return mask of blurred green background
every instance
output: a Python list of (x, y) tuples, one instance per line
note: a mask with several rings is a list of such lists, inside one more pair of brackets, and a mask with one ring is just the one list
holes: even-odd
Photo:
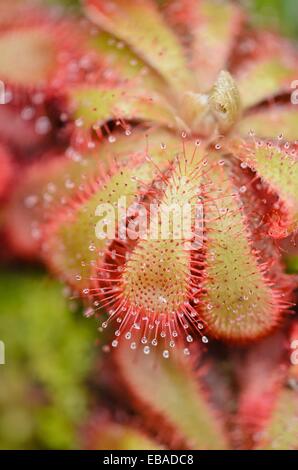
[(77, 441), (79, 425), (86, 419), (88, 407), (88, 391), (87, 380), (92, 371), (92, 366), (95, 356), (96, 325), (93, 319), (87, 320), (77, 306), (69, 300), (69, 293), (65, 288), (42, 273), (25, 270), (20, 274), (14, 271), (5, 270), (0, 273), (0, 338), (5, 344), (6, 365), (0, 365), (0, 449), (29, 448), (72, 448), (80, 445)]
[(254, 21), (258, 24), (272, 27), (280, 31), (284, 34), (293, 37), (298, 37), (298, 5), (297, 0), (244, 0), (238, 3), (241, 3), (247, 7)]
[[(15, 448), (39, 448), (44, 449), (75, 448), (79, 446), (79, 433), (80, 425), (86, 418), (94, 400), (90, 390), (90, 377), (94, 372), (100, 349), (96, 346), (97, 330), (94, 319), (85, 319), (80, 309), (68, 300), (68, 292), (57, 282), (50, 279), (42, 272), (24, 271), (18, 268), (17, 270), (0, 272), (0, 339), (6, 343), (6, 366), (0, 366), (0, 449)], [(298, 38), (298, 0), (241, 0), (250, 13), (254, 23), (276, 29), (289, 36)], [(79, 0), (43, 0), (44, 3), (60, 3), (71, 9), (79, 7)]]

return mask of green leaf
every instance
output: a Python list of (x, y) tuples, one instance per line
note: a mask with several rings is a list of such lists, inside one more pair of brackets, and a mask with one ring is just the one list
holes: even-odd
[(57, 208), (63, 206), (72, 197), (74, 192), (95, 172), (100, 158), (103, 163), (106, 156), (110, 155), (106, 145), (102, 144), (94, 150), (85, 150), (81, 153), (72, 149), (63, 153), (52, 154), (36, 162), (24, 170), (4, 212), (4, 219), (5, 231), (10, 244), (20, 257), (33, 258), (40, 256), (40, 241), (42, 233), (42, 226), (55, 212)]
[(273, 191), (278, 195), (280, 203), (276, 208), (276, 217), (272, 220), (273, 226), (271, 230), (271, 235), (276, 238), (283, 238), (297, 230), (298, 226), (298, 166), (297, 151), (288, 144), (278, 144), (273, 142), (257, 141), (252, 138), (246, 140), (236, 139), (227, 144), (227, 149), (237, 158), (246, 164), (256, 172), (269, 187), (269, 189)]
[(85, 447), (89, 450), (126, 450), (158, 450), (162, 448), (158, 443), (144, 433), (144, 431), (129, 423), (119, 423), (107, 417), (105, 413), (101, 415), (92, 417), (92, 420), (85, 430)]
[[(113, 214), (109, 213), (105, 218), (107, 225), (113, 226), (114, 217), (116, 223), (119, 211), (118, 202), (125, 198), (127, 209), (136, 200), (138, 196), (153, 180), (169, 163), (168, 158), (172, 158), (175, 149), (179, 147), (180, 141), (169, 133), (160, 131), (147, 135), (142, 131), (134, 130), (131, 136), (115, 137), (117, 146), (113, 152), (114, 143), (110, 143), (112, 156), (108, 165), (101, 165), (91, 178), (87, 181), (83, 192), (78, 192), (78, 198), (74, 198), (69, 204), (54, 216), (53, 220), (46, 227), (44, 251), (45, 258), (54, 271), (58, 272), (72, 285), (78, 289), (88, 288), (90, 284), (90, 277), (95, 265), (102, 259), (104, 252), (111, 240), (107, 238), (97, 238), (95, 231), (96, 223), (101, 220), (95, 213), (98, 204), (108, 204), (113, 206), (115, 210)], [(162, 148), (162, 144), (166, 144), (167, 148), (166, 153)], [(149, 154), (153, 161), (145, 160)], [(122, 148), (121, 142), (128, 146)]]
[(115, 0), (108, 2), (100, 0), (85, 0), (86, 10), (89, 17), (104, 30), (127, 43), (140, 57), (162, 75), (167, 82), (177, 91), (181, 92), (181, 89), (192, 89), (193, 81), (185, 60), (182, 48), (174, 34), (167, 26), (158, 9), (154, 1), (150, 0), (138, 0), (133, 2), (129, 2), (125, 0)]
[(104, 88), (96, 87), (92, 88), (88, 87), (78, 87), (70, 90), (71, 101), (75, 109), (74, 114), (75, 119), (82, 121), (82, 125), (87, 128), (95, 125), (99, 127), (109, 120), (131, 120), (144, 121), (150, 123), (156, 123), (169, 128), (184, 128), (186, 127), (181, 120), (177, 117), (175, 112), (165, 100), (157, 94), (141, 93), (136, 90), (127, 88)]
[(254, 106), (265, 100), (268, 100), (282, 93), (290, 93), (293, 91), (291, 87), (292, 83), (297, 77), (298, 63), (296, 53), (293, 47), (288, 43), (269, 33), (256, 31), (254, 37), (250, 36), (246, 39), (250, 45), (249, 50), (253, 50), (248, 56), (238, 60), (236, 67), (232, 67), (232, 73), (236, 81), (240, 94), (243, 106), (246, 108)]
[(267, 278), (266, 265), (261, 265), (258, 252), (253, 249), (248, 230), (247, 222), (240, 204), (240, 195), (230, 179), (231, 175), (226, 165), (222, 166), (220, 160), (209, 174), (206, 183), (208, 190), (204, 198), (204, 204), (206, 239), (205, 253), (206, 261), (204, 288), (205, 293), (200, 311), (210, 334), (218, 338), (238, 342), (252, 341), (269, 333), (279, 320), (282, 310), (281, 294), (276, 290), (272, 289), (270, 279)]
[(298, 417), (298, 395), (297, 390), (289, 390), (285, 389), (281, 394), (268, 424), (262, 432), (262, 440), (255, 449), (270, 450), (298, 450), (298, 423), (297, 425)]
[(101, 30), (98, 34), (90, 38), (90, 45), (105, 61), (108, 67), (115, 72), (117, 76), (119, 76), (121, 82), (128, 82), (130, 86), (133, 86), (133, 89), (140, 89), (158, 92), (162, 94), (168, 93), (166, 82), (160, 76), (156, 71), (149, 66), (139, 57), (125, 44), (119, 41), (109, 34)]
[(235, 130), (236, 135), (238, 132), (241, 136), (246, 137), (250, 134), (255, 134), (256, 138), (269, 139), (276, 140), (278, 137), (286, 141), (290, 141), (294, 142), (298, 137), (297, 123), (298, 117), (298, 106), (292, 105), (274, 105), (264, 109), (259, 109), (242, 118)]
[(243, 351), (234, 351), (234, 362), (238, 389), (239, 391), (236, 420), (237, 426), (240, 433), (243, 448), (251, 448), (257, 446), (259, 442), (263, 440), (263, 433), (264, 429), (270, 420), (285, 379), (287, 355), (285, 348), (287, 340), (285, 333), (280, 330), (273, 335), (256, 343)]
[(158, 431), (164, 441), (177, 448), (200, 449), (224, 449), (228, 447), (227, 439), (224, 433), (224, 426), (209, 402), (206, 392), (202, 388), (190, 359), (183, 357), (182, 351), (172, 350), (169, 359), (163, 358), (161, 349), (152, 347), (149, 355), (145, 355), (138, 350), (134, 351), (129, 347), (129, 343), (124, 339), (119, 343), (114, 355), (120, 378), (131, 397), (135, 408), (144, 418), (146, 423), (154, 430)]
[(229, 2), (225, 2), (219, 3), (213, 0), (197, 1), (188, 2), (192, 5), (189, 12), (190, 16), (191, 30), (193, 36), (191, 49), (192, 59), (192, 65), (197, 76), (199, 87), (201, 91), (208, 91), (215, 81), (220, 71), (227, 68), (229, 57), (238, 33), (242, 24), (242, 13), (236, 5)]
[(288, 341), (284, 341), (284, 346), (289, 346), (286, 350), (286, 363), (284, 367), (273, 371), (273, 375), (277, 378), (279, 372), (279, 380), (283, 386), (278, 388), (278, 392), (275, 398), (273, 408), (270, 415), (264, 423), (263, 427), (259, 433), (257, 441), (255, 444), (255, 449), (274, 450), (298, 450), (298, 368), (297, 359), (298, 322), (292, 323)]

